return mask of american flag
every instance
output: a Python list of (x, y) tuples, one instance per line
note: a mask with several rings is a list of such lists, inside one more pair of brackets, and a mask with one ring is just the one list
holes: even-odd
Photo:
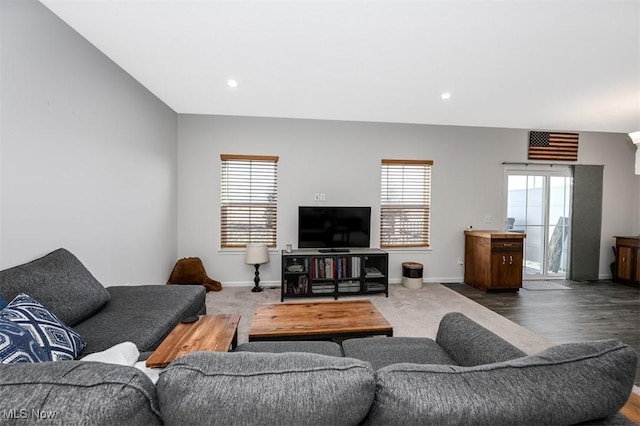
[(529, 135), (529, 146), (528, 159), (533, 160), (552, 160), (577, 161), (578, 153), (578, 143), (579, 135), (576, 133), (559, 133), (531, 131)]

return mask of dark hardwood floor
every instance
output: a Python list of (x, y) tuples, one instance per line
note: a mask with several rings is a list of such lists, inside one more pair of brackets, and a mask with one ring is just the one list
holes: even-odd
[[(571, 288), (571, 290), (553, 290), (533, 291), (522, 289), (517, 292), (492, 292), (486, 293), (463, 283), (442, 284), (522, 326), (558, 344), (578, 341), (616, 338), (627, 344), (640, 354), (640, 288), (607, 281), (587, 282), (556, 281), (561, 284)], [(636, 385), (640, 386), (640, 363), (636, 376)]]

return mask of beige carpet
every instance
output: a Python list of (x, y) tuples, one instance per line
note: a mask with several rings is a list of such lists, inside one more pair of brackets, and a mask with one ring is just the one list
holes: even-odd
[[(440, 320), (446, 312), (457, 311), (463, 313), (507, 340), (526, 353), (534, 353), (551, 346), (552, 342), (535, 334), (469, 299), (439, 284), (428, 283), (421, 289), (407, 289), (398, 284), (390, 284), (390, 293), (388, 298), (381, 294), (365, 296), (347, 296), (339, 300), (363, 298), (371, 300), (384, 317), (390, 322), (394, 329), (394, 336), (417, 337), (435, 337)], [(280, 288), (267, 288), (261, 293), (252, 293), (250, 287), (225, 287), (219, 292), (208, 292), (206, 298), (207, 312), (211, 314), (224, 313), (241, 314), (238, 335), (239, 343), (247, 342), (250, 323), (258, 303), (280, 303)], [(301, 302), (325, 300), (333, 300), (333, 298), (287, 298), (285, 302)]]

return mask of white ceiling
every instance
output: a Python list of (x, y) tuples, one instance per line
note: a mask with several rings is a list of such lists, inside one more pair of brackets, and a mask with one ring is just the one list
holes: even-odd
[[(82, 0), (39, 0), (178, 113), (208, 114), (461, 125), (535, 129), (628, 132), (640, 129), (640, 0), (626, 0), (378, 1), (348, 1)], [(239, 87), (232, 89), (225, 84), (229, 78), (237, 79)], [(453, 94), (447, 101), (440, 98), (443, 91)]]

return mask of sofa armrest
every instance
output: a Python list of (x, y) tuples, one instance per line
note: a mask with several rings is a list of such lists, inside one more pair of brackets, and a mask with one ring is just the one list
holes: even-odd
[(473, 366), (505, 361), (526, 356), (527, 354), (500, 337), (459, 312), (451, 312), (444, 315), (440, 323), (436, 338), (436, 341), (459, 366)]
[(154, 385), (145, 374), (133, 367), (108, 364), (97, 362), (71, 361), (7, 364), (0, 365), (0, 412), (3, 416), (2, 423), (30, 424), (42, 421), (48, 424), (104, 424), (115, 425), (162, 424)]
[(534, 355), (497, 363), (471, 367), (411, 364), (395, 364), (377, 371), (376, 395), (373, 406), (365, 424), (475, 424), (490, 425), (553, 424), (562, 425), (589, 422), (596, 424), (626, 424), (625, 420), (616, 414), (627, 401), (632, 390), (637, 362), (637, 354), (628, 346), (615, 339), (558, 345)]

